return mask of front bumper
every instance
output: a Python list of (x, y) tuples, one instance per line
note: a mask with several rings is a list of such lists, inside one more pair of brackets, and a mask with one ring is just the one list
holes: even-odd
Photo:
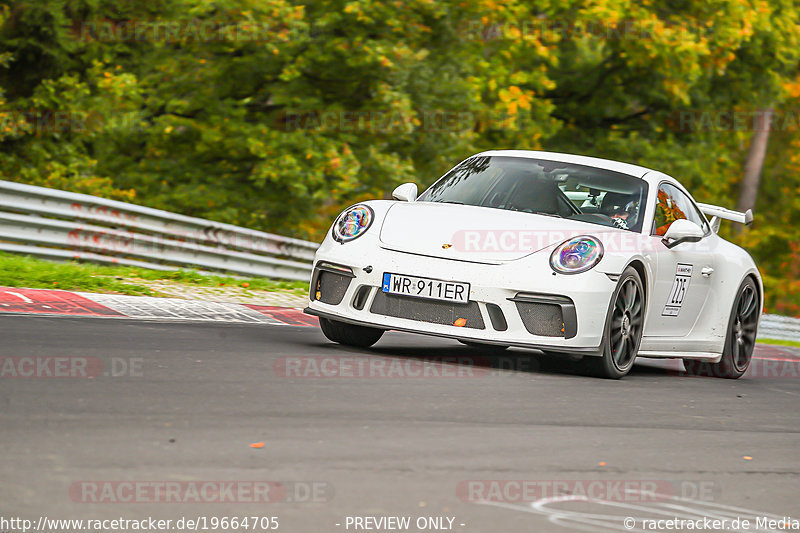
[[(575, 275), (555, 274), (549, 266), (549, 251), (523, 259), (499, 264), (474, 263), (430, 257), (389, 250), (363, 239), (346, 245), (323, 246), (316, 255), (307, 314), (364, 326), (418, 333), (482, 343), (538, 348), (553, 351), (598, 356), (610, 299), (617, 283), (608, 276), (595, 270)], [(450, 304), (422, 299), (387, 295), (380, 290), (384, 272), (470, 283), (470, 304)], [(459, 327), (453, 323), (462, 315), (467, 323)], [(325, 294), (317, 291), (324, 286)], [(554, 327), (555, 316), (559, 325)]]

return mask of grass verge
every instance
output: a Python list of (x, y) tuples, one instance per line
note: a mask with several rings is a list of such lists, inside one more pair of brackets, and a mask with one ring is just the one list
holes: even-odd
[(768, 344), (786, 346), (796, 347), (800, 347), (800, 342), (787, 340), (767, 339), (758, 339), (756, 343), (763, 344)]
[[(219, 275), (208, 275), (189, 270), (167, 271), (158, 271), (139, 268), (106, 266), (73, 262), (53, 262), (27, 256), (14, 255), (0, 252), (0, 286), (5, 287), (35, 288), (150, 296), (160, 296), (159, 292), (136, 281), (166, 281), (198, 287), (239, 287), (254, 291), (262, 290), (271, 292), (286, 291), (302, 296), (307, 292), (307, 282), (291, 281), (281, 281), (263, 278), (249, 278), (245, 279)], [(800, 342), (770, 339), (758, 339), (758, 343), (796, 347), (800, 347)]]
[(264, 278), (248, 278), (244, 279), (221, 275), (208, 275), (189, 270), (162, 271), (116, 266), (106, 266), (73, 262), (53, 262), (27, 256), (0, 253), (0, 286), (9, 287), (57, 289), (64, 290), (154, 296), (160, 296), (157, 292), (141, 284), (136, 281), (169, 281), (182, 284), (204, 287), (242, 287), (254, 291), (260, 290), (271, 291), (288, 291), (303, 295), (307, 289), (307, 282), (273, 280)]

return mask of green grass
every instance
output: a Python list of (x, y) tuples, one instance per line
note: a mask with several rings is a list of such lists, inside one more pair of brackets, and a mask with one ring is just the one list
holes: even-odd
[(780, 345), (785, 346), (800, 347), (800, 342), (787, 340), (767, 339), (758, 339), (757, 343), (764, 344)]
[(308, 284), (304, 282), (274, 280), (262, 278), (242, 278), (219, 275), (207, 275), (188, 270), (170, 271), (158, 271), (139, 268), (108, 266), (71, 262), (52, 262), (31, 257), (0, 253), (0, 286), (11, 287), (39, 288), (154, 296), (159, 294), (136, 281), (157, 281), (161, 280), (201, 287), (244, 287), (250, 290), (264, 290), (271, 291), (286, 290), (299, 294), (305, 294)]

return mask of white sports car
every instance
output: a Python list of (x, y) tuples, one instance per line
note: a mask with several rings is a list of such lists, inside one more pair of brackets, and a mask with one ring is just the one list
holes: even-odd
[(682, 358), (687, 371), (737, 379), (748, 370), (763, 302), (763, 287), (755, 263), (747, 252), (717, 235), (721, 218), (749, 225), (753, 215), (695, 202), (680, 182), (660, 172), (625, 163), (582, 156), (530, 151), (487, 151), (464, 160), (417, 198), (417, 187), (412, 182), (397, 187), (391, 200), (372, 200), (352, 206), (339, 215), (316, 254), (307, 313), (318, 316), (323, 334), (336, 343), (365, 347), (376, 343), (386, 329), (448, 337), (485, 348), (530, 347), (549, 353), (583, 356), (583, 363), (597, 375), (618, 379), (629, 372), (636, 357)]

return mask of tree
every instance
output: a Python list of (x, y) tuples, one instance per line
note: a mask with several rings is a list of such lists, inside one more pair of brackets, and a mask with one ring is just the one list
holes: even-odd
[(739, 198), (737, 205), (738, 211), (745, 211), (755, 207), (760, 179), (767, 150), (773, 112), (773, 109), (763, 109), (758, 111), (753, 133), (749, 144)]

